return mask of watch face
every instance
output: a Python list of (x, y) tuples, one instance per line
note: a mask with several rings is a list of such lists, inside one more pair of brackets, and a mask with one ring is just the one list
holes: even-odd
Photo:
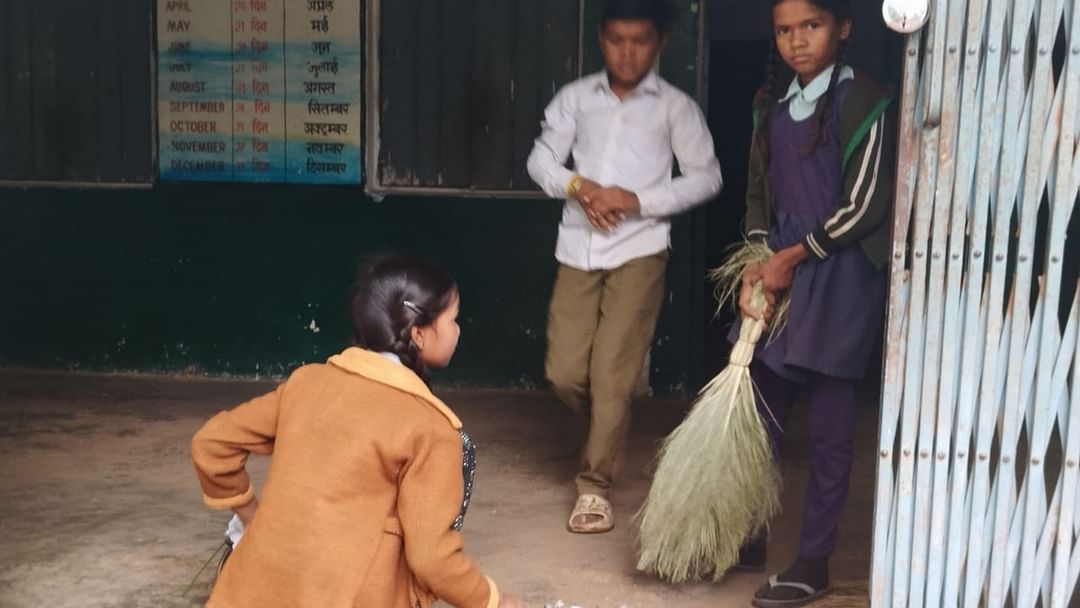
[(916, 31), (925, 25), (928, 20), (930, 8), (929, 0), (884, 0), (882, 10), (883, 17), (888, 27), (896, 32), (908, 34)]

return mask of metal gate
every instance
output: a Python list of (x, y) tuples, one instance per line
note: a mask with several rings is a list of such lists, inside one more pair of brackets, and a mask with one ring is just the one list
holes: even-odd
[(931, 23), (907, 40), (900, 125), (899, 164), (879, 450), (871, 594), (873, 606), (1079, 606), (1080, 447), (1080, 306), (1075, 269), (1080, 234), (1069, 234), (1071, 215), (1077, 205), (1080, 164), (1077, 148), (1080, 119), (1080, 0), (933, 0)]

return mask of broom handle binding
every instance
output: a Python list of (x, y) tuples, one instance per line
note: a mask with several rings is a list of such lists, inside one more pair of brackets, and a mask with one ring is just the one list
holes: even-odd
[[(734, 346), (730, 356), (729, 365), (747, 367), (752, 359), (756, 345), (764, 330), (766, 324), (764, 320), (744, 316), (738, 340)], [(764, 310), (766, 300), (764, 295), (762, 282), (758, 281), (754, 286), (749, 305), (759, 310)]]

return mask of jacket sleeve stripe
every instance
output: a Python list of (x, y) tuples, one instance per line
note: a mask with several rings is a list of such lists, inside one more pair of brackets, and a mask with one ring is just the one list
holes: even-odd
[[(870, 205), (876, 185), (880, 161), (880, 154), (881, 140), (879, 133), (882, 118), (878, 120), (871, 130), (858, 175), (851, 193), (849, 204), (839, 210), (825, 223), (824, 227), (829, 236), (834, 239), (838, 238), (851, 229), (865, 213)], [(864, 182), (870, 174), (865, 193), (862, 193)], [(871, 162), (873, 158), (873, 170), (868, 172)], [(837, 227), (842, 220), (843, 224)]]
[(824, 259), (828, 257), (828, 253), (819, 244), (813, 233), (807, 235), (806, 242), (811, 248), (815, 256), (821, 259)]
[(871, 206), (873, 199), (875, 195), (880, 167), (881, 155), (879, 149), (879, 153), (875, 154), (875, 163), (871, 181), (865, 194), (864, 201), (860, 206), (856, 214), (849, 219), (830, 236), (837, 238), (852, 229), (862, 218)]

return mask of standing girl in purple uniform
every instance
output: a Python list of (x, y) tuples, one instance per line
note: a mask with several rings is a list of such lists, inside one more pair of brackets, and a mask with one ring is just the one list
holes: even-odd
[[(756, 104), (756, 126), (751, 152), (745, 231), (748, 239), (766, 241), (774, 254), (763, 263), (749, 266), (744, 273), (740, 304), (743, 315), (770, 318), (778, 296), (786, 292), (791, 301), (787, 323), (774, 338), (760, 341), (751, 374), (770, 413), (764, 416), (775, 448), (782, 437), (792, 403), (800, 395), (807, 396), (811, 475), (804, 506), (798, 560), (756, 592), (753, 603), (757, 607), (802, 606), (821, 598), (829, 589), (828, 559), (834, 549), (838, 523), (847, 495), (853, 455), (857, 381), (864, 375), (883, 316), (887, 280), (884, 268), (889, 254), (893, 143), (884, 115), (892, 97), (882, 88), (844, 64), (852, 24), (849, 0), (772, 0), (773, 43), (769, 65), (769, 79)], [(764, 568), (766, 538), (751, 539), (741, 554), (740, 567)], [(748, 304), (752, 285), (761, 281), (769, 303), (764, 311), (753, 311)], [(781, 59), (795, 74), (791, 81), (779, 77)]]

